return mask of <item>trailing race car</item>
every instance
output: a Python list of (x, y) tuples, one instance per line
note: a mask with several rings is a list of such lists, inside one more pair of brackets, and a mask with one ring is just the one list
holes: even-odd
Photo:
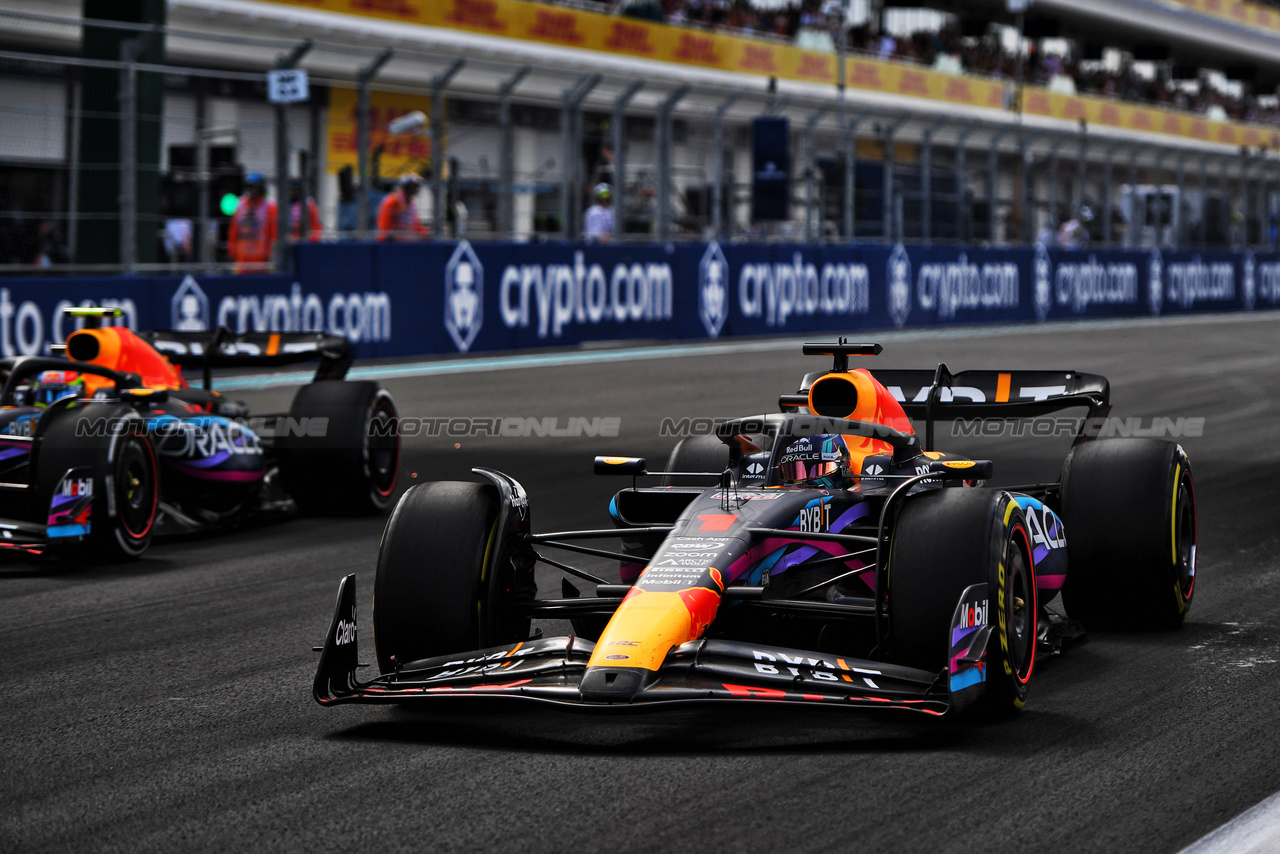
[[(97, 561), (141, 556), (154, 536), (198, 531), (268, 516), (304, 512), (374, 513), (390, 507), (397, 480), (400, 449), (393, 398), (374, 383), (343, 381), (352, 358), (345, 338), (318, 333), (255, 334), (158, 332), (135, 333), (124, 327), (98, 326), (103, 318), (119, 316), (118, 310), (73, 308), (66, 311), (87, 324), (54, 349), (65, 358), (25, 357), (0, 360), (0, 547)], [(315, 380), (299, 389), (287, 414), (250, 417), (245, 406), (210, 389), (213, 367), (278, 365), (319, 358)], [(203, 369), (204, 389), (192, 388), (182, 374), (183, 366)]]
[[(526, 491), (508, 475), (477, 467), (486, 483), (427, 483), (405, 492), (387, 524), (377, 563), (373, 619), (378, 677), (359, 682), (354, 576), (343, 579), (313, 684), (319, 703), (432, 701), (447, 697), (521, 698), (595, 710), (634, 710), (691, 702), (760, 701), (913, 711), (936, 716), (974, 705), (997, 717), (1022, 707), (1039, 660), (1093, 624), (1176, 625), (1190, 608), (1195, 582), (1196, 508), (1189, 458), (1176, 444), (1144, 439), (1090, 440), (1083, 427), (1066, 458), (1059, 482), (988, 489), (993, 464), (931, 449), (936, 419), (1030, 417), (1082, 405), (1094, 419), (1109, 413), (1109, 383), (1101, 376), (1065, 371), (885, 371), (849, 370), (849, 357), (876, 355), (880, 346), (841, 343), (803, 346), (805, 354), (833, 356), (833, 369), (805, 376), (798, 393), (781, 395), (782, 413), (729, 420), (712, 436), (681, 440), (662, 472), (648, 472), (643, 458), (596, 457), (597, 474), (662, 475), (664, 486), (622, 488), (608, 505), (615, 528), (532, 534)], [(614, 584), (544, 554), (550, 548), (619, 560), (623, 584)], [(533, 569), (540, 560), (594, 586), (586, 597), (565, 577), (560, 598), (537, 598)], [(572, 619), (574, 636), (547, 638), (529, 630), (534, 619)], [(925, 443), (914, 432), (909, 415), (925, 419)], [(1045, 608), (1061, 592), (1067, 617)], [(583, 542), (619, 538), (616, 550)]]

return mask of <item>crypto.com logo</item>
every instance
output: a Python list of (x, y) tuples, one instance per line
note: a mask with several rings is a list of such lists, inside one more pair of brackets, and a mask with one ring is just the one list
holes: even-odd
[(171, 330), (182, 332), (200, 332), (207, 331), (209, 327), (209, 299), (192, 275), (187, 275), (176, 290), (171, 300)]
[(888, 314), (898, 328), (903, 327), (912, 308), (911, 281), (911, 264), (907, 253), (903, 245), (899, 243), (895, 247), (887, 262), (886, 271)]
[(708, 246), (700, 262), (698, 288), (699, 317), (710, 338), (718, 337), (728, 316), (729, 298), (728, 280), (729, 266), (723, 252), (716, 241), (712, 241)]
[(484, 274), (483, 266), (467, 240), (459, 242), (445, 269), (444, 288), (444, 324), (459, 351), (464, 353), (468, 351), (483, 323), (483, 296)]
[(1033, 262), (1033, 304), (1037, 320), (1043, 321), (1047, 318), (1052, 306), (1053, 301), (1051, 280), (1052, 276), (1052, 265), (1046, 248), (1043, 243), (1036, 243)]

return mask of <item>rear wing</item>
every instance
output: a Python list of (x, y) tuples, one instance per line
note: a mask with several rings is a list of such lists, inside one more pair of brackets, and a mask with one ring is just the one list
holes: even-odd
[(343, 379), (352, 361), (349, 342), (345, 337), (323, 333), (299, 332), (269, 333), (254, 332), (235, 334), (226, 327), (220, 327), (216, 332), (150, 331), (137, 333), (173, 363), (185, 368), (198, 367), (202, 369), (205, 389), (211, 387), (211, 370), (216, 367), (259, 367), (280, 366), (319, 359), (320, 363), (317, 368), (315, 379)]
[[(1016, 370), (1008, 371), (974, 370), (952, 373), (944, 363), (933, 370), (873, 370), (872, 374), (902, 406), (908, 417), (925, 420), (925, 448), (933, 449), (933, 425), (936, 420), (1025, 418), (1038, 417), (1074, 407), (1087, 407), (1087, 418), (1105, 417), (1110, 411), (1109, 382), (1104, 376), (1074, 371)], [(805, 375), (798, 393), (780, 396), (782, 411), (796, 411), (806, 406), (809, 387), (827, 372), (813, 372)]]

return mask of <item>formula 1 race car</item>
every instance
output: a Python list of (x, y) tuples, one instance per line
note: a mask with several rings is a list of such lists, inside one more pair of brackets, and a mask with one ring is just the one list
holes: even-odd
[[(119, 310), (74, 308), (65, 312), (85, 324), (54, 349), (59, 356), (0, 359), (0, 548), (99, 562), (141, 556), (156, 535), (186, 533), (295, 512), (378, 512), (390, 506), (396, 485), (400, 450), (393, 399), (374, 383), (343, 381), (352, 358), (346, 338), (317, 333), (158, 332), (136, 333), (124, 327), (99, 325)], [(299, 389), (288, 414), (250, 417), (245, 406), (210, 389), (213, 368), (278, 365), (319, 358), (315, 380)], [(204, 389), (192, 388), (182, 374), (183, 366), (203, 369)]]
[[(798, 392), (780, 396), (781, 413), (729, 420), (712, 435), (681, 440), (662, 472), (649, 472), (642, 458), (597, 457), (596, 473), (664, 477), (663, 485), (621, 489), (608, 504), (615, 528), (532, 534), (526, 490), (504, 473), (476, 467), (486, 483), (431, 483), (415, 486), (402, 497), (384, 531), (374, 585), (374, 636), (379, 677), (359, 682), (354, 576), (343, 579), (313, 685), (319, 703), (436, 701), (448, 696), (520, 698), (591, 710), (637, 710), (679, 703), (765, 701), (943, 714), (971, 707), (996, 718), (1023, 706), (1039, 659), (1092, 625), (1177, 625), (1191, 606), (1195, 580), (1196, 508), (1190, 464), (1181, 446), (1151, 439), (1093, 439), (1081, 428), (1057, 482), (989, 489), (994, 464), (931, 449), (935, 420), (1023, 418), (1083, 405), (1094, 419), (1109, 413), (1109, 384), (1104, 377), (1075, 372), (1027, 371), (849, 370), (849, 357), (876, 355), (880, 346), (841, 343), (804, 345), (805, 354), (833, 356), (832, 370), (805, 375)], [(622, 585), (543, 554), (550, 548), (620, 561)], [(537, 598), (533, 570), (542, 561), (594, 586), (587, 597), (565, 577), (560, 598)], [(545, 638), (529, 630), (534, 619), (572, 619), (573, 636)], [(585, 544), (608, 537), (621, 540), (616, 550)], [(1062, 593), (1066, 616), (1045, 607)], [(927, 423), (923, 445), (908, 416)]]

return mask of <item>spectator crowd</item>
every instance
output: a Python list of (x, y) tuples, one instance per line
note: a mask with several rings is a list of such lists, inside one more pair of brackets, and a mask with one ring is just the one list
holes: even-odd
[[(1044, 51), (1032, 39), (1022, 70), (1027, 82), (1071, 93), (1096, 95), (1190, 111), (1221, 120), (1227, 119), (1280, 125), (1280, 111), (1275, 98), (1260, 99), (1246, 92), (1237, 95), (1216, 86), (1203, 74), (1196, 80), (1171, 80), (1169, 63), (1150, 65), (1124, 61), (1117, 66), (1064, 53)], [(834, 50), (841, 36), (840, 3), (827, 0), (797, 0), (764, 8), (748, 0), (576, 0), (575, 5), (600, 6), (623, 15), (794, 43), (806, 48)], [(922, 30), (900, 37), (877, 31), (866, 25), (847, 29), (844, 35), (848, 51), (886, 59), (910, 62), (953, 73), (968, 73), (1013, 79), (1017, 72), (1017, 56), (994, 29), (979, 37), (962, 35), (958, 27), (950, 23), (935, 31)], [(1280, 0), (1272, 0), (1267, 4), (1280, 7)]]

